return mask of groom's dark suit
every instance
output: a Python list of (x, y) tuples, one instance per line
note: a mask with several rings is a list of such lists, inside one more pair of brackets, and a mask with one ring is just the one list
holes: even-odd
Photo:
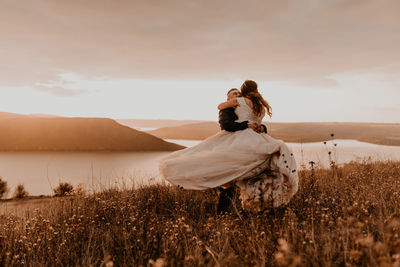
[[(219, 113), (219, 123), (222, 130), (227, 130), (225, 131), (233, 132), (246, 129), (248, 128), (248, 121), (240, 122), (235, 122), (238, 118), (235, 112), (234, 108), (230, 108), (222, 110)], [(267, 133), (267, 128), (265, 125), (261, 124), (262, 125), (264, 129), (264, 133)]]
[[(247, 129), (248, 127), (248, 121), (240, 122), (235, 122), (238, 118), (233, 107), (219, 111), (219, 123), (222, 130), (225, 130), (230, 132), (234, 132)], [(218, 214), (228, 211), (231, 207), (235, 197), (235, 187), (231, 187), (226, 189), (219, 187), (220, 193), (218, 205), (218, 211), (217, 209)], [(262, 124), (265, 133), (267, 133), (267, 127)]]

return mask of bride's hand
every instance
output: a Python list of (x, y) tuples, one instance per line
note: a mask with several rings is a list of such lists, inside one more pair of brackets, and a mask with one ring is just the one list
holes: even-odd
[(258, 132), (259, 128), (259, 125), (255, 123), (249, 123), (248, 125), (248, 129), (249, 128), (255, 131), (256, 132)]
[(218, 109), (221, 110), (229, 108), (238, 106), (239, 104), (236, 98), (234, 99), (233, 99), (229, 101), (222, 103), (218, 106)]
[(251, 123), (247, 125), (249, 126), (248, 127), (254, 130), (255, 132), (260, 133), (264, 133), (264, 129), (262, 125), (260, 124), (255, 123)]

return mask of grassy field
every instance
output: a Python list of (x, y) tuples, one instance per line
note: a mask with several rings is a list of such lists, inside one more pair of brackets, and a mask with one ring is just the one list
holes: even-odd
[(267, 210), (260, 214), (232, 213), (216, 216), (216, 203), (218, 195), (216, 190), (200, 191), (184, 191), (170, 186), (158, 185), (129, 190), (110, 190), (94, 195), (7, 203), (8, 208), (0, 214), (0, 266), (7, 266), (148, 266), (346, 266), (400, 266), (400, 162), (365, 163), (350, 163), (339, 168), (306, 170), (300, 172), (301, 186), (298, 193), (285, 209)]

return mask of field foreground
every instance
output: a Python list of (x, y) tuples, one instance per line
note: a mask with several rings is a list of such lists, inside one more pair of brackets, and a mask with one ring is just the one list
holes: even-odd
[(145, 266), (149, 265), (168, 266), (318, 266), (400, 266), (400, 162), (372, 163), (349, 163), (340, 168), (334, 167), (328, 170), (307, 170), (300, 173), (301, 184), (299, 192), (285, 209), (268, 210), (260, 214), (248, 214), (239, 210), (222, 215), (216, 215), (217, 191), (184, 191), (173, 187), (159, 185), (130, 190), (110, 190), (96, 195), (56, 198), (18, 214), (11, 211), (7, 214), (0, 215), (0, 266), (20, 265), (41, 266)]

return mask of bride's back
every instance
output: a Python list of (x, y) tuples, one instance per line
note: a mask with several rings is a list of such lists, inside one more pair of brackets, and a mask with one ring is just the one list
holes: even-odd
[(246, 99), (242, 97), (238, 97), (237, 100), (239, 104), (240, 105), (235, 108), (235, 112), (238, 117), (237, 123), (238, 122), (249, 121), (249, 123), (254, 123), (252, 122), (260, 123), (264, 117), (265, 116), (265, 112), (264, 112), (260, 115), (256, 115), (251, 106), (251, 101), (249, 100), (248, 99), (249, 103), (247, 103)]

